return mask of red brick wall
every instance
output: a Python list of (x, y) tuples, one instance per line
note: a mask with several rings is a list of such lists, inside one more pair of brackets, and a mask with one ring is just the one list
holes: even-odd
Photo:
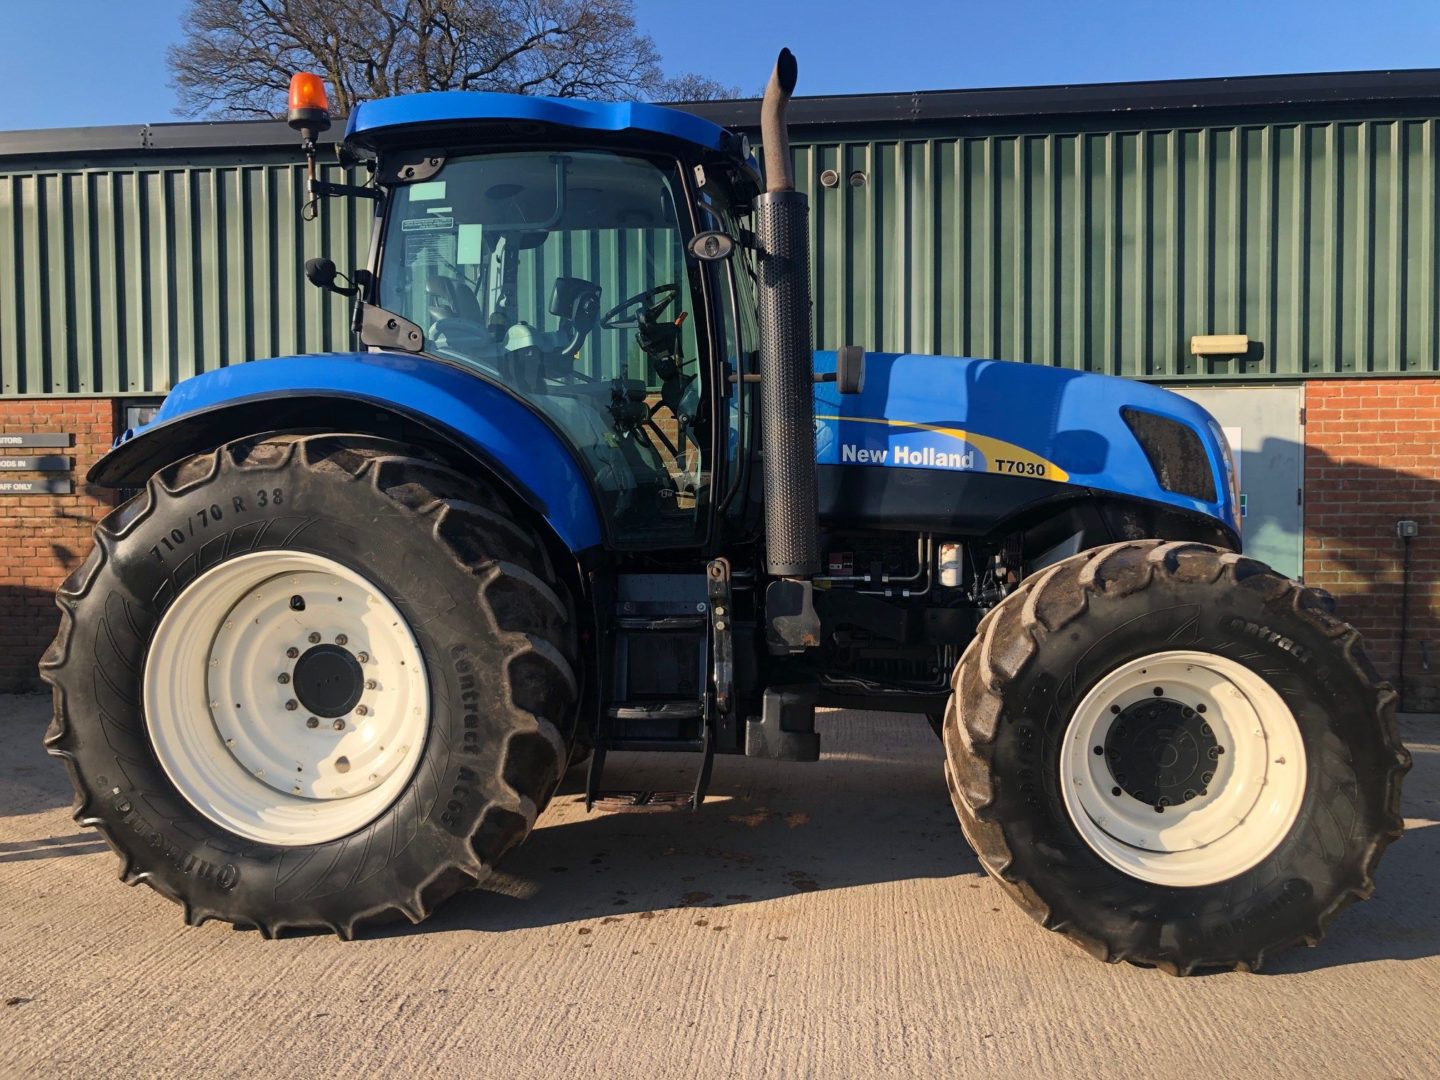
[(1404, 707), (1417, 711), (1440, 710), (1440, 502), (1440, 378), (1311, 381), (1306, 388), (1305, 514), (1304, 575), (1307, 583), (1328, 589), (1338, 600), (1337, 611), (1363, 631), (1370, 655), (1383, 675), (1395, 682), (1398, 676), (1403, 545), (1396, 535), (1396, 521), (1406, 518), (1418, 522), (1419, 537), (1411, 542), (1411, 590)]
[[(75, 445), (68, 449), (0, 449), (3, 456), (68, 455), (74, 458), (74, 495), (0, 495), (0, 692), (42, 689), (35, 669), (59, 622), (52, 595), (62, 580), (90, 551), (92, 525), (114, 505), (113, 494), (85, 484), (84, 476), (95, 460), (111, 445), (116, 432), (116, 402), (107, 399), (0, 400), (0, 434), (44, 432), (72, 433)], [(64, 476), (59, 473), (24, 473), (5, 471), (0, 478), (13, 480)]]

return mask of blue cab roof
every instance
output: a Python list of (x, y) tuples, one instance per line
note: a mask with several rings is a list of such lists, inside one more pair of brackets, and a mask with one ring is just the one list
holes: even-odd
[(638, 102), (609, 103), (580, 100), (469, 91), (447, 91), (393, 97), (363, 102), (350, 113), (344, 140), (367, 141), (364, 136), (403, 126), (433, 123), (502, 120), (516, 120), (544, 123), (581, 130), (607, 133), (642, 132), (682, 140), (714, 151), (723, 148), (726, 130), (709, 121), (674, 109)]

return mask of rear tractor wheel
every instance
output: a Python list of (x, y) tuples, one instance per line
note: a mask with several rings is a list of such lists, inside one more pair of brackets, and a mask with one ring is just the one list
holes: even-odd
[(350, 937), (362, 923), (400, 915), (418, 922), (448, 895), (481, 881), (500, 857), (526, 835), (563, 773), (573, 735), (576, 700), (574, 619), (540, 542), (516, 523), (513, 510), (488, 486), (394, 444), (362, 437), (318, 435), (241, 440), (160, 471), (141, 494), (99, 524), (93, 553), (60, 590), (61, 629), (42, 666), (56, 696), (46, 745), (66, 762), (77, 794), (76, 820), (97, 827), (121, 856), (124, 881), (145, 882), (184, 907), (188, 922), (220, 919), (273, 934), (287, 928), (319, 927)]
[(1199, 969), (1257, 969), (1272, 951), (1297, 942), (1317, 944), (1333, 917), (1354, 899), (1369, 897), (1380, 854), (1401, 832), (1400, 783), (1410, 761), (1395, 732), (1393, 691), (1377, 679), (1354, 629), (1331, 615), (1318, 597), (1253, 560), (1198, 544), (1147, 541), (1112, 545), (1075, 556), (1036, 575), (989, 613), (957, 667), (944, 733), (950, 789), (964, 832), (987, 870), (1032, 917), (1106, 961), (1129, 960), (1184, 975)]

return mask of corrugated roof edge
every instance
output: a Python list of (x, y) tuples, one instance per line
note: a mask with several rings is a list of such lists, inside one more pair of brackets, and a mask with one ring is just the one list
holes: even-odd
[[(1294, 107), (1440, 101), (1440, 68), (1252, 76), (1177, 80), (797, 97), (789, 112), (794, 128), (831, 125), (1059, 116), (1096, 116), (1120, 113), (1219, 110), (1282, 106)], [(197, 151), (248, 148), (298, 148), (298, 139), (282, 120), (246, 120), (83, 127), (0, 132), (0, 158), (147, 151)], [(736, 131), (758, 128), (759, 98), (737, 100), (671, 104), (675, 107)], [(332, 141), (344, 128), (341, 120), (322, 141)]]

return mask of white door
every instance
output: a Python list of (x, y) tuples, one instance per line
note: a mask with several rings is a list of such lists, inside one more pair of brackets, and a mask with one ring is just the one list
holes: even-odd
[(1302, 571), (1304, 438), (1301, 414), (1303, 406), (1303, 385), (1275, 387), (1234, 386), (1179, 389), (1175, 390), (1208, 410), (1225, 430), (1239, 467), (1244, 552), (1288, 576), (1298, 578)]

